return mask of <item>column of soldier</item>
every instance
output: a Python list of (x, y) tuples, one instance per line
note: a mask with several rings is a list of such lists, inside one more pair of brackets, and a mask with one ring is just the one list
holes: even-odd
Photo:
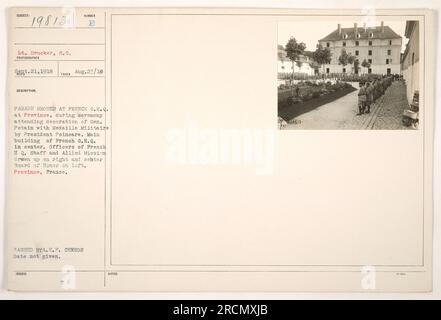
[(358, 95), (358, 111), (357, 115), (361, 115), (365, 113), (367, 114), (370, 113), (371, 105), (373, 103), (384, 94), (386, 90), (391, 84), (393, 80), (393, 76), (386, 76), (379, 79), (376, 79), (372, 81), (367, 81), (363, 84), (360, 83), (360, 87)]

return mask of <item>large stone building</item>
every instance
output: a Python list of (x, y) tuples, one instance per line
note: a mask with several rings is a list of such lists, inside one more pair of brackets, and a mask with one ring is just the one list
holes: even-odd
[[(374, 27), (359, 27), (355, 22), (353, 27), (349, 28), (342, 28), (339, 23), (337, 29), (322, 39), (319, 40), (319, 44), (331, 51), (332, 57), (331, 63), (323, 66), (320, 71), (326, 73), (352, 73), (360, 74), (364, 73), (383, 74), (400, 74), (400, 55), (402, 43), (402, 37), (395, 33), (389, 26), (385, 26), (383, 21), (380, 26)], [(353, 55), (359, 63), (357, 68), (355, 64), (343, 66), (338, 62), (343, 48), (347, 53)], [(363, 60), (365, 60), (371, 64), (370, 68), (361, 67)]]
[(419, 21), (407, 21), (405, 31), (405, 37), (409, 39), (402, 57), (401, 65), (403, 78), (404, 78), (406, 82), (407, 96), (409, 102), (411, 102), (413, 98), (414, 92), (420, 89), (419, 82), (420, 76), (419, 61)]

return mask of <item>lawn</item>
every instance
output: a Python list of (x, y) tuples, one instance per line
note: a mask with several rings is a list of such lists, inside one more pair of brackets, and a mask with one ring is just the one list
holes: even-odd
[(349, 84), (344, 82), (336, 84), (332, 84), (328, 83), (324, 84), (317, 84), (309, 82), (299, 84), (294, 90), (288, 89), (279, 89), (278, 94), (278, 116), (282, 118), (286, 121), (289, 121), (302, 114), (310, 111), (322, 105), (326, 104), (357, 90)]

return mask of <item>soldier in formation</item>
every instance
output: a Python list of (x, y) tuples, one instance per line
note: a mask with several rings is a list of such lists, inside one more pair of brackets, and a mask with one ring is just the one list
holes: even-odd
[(363, 84), (360, 84), (360, 89), (358, 95), (358, 111), (357, 115), (361, 115), (365, 113), (368, 114), (371, 110), (371, 105), (377, 101), (384, 94), (387, 89), (391, 84), (393, 80), (393, 76), (384, 76), (380, 78), (372, 81), (367, 81)]
[(368, 82), (367, 82), (360, 86), (360, 88), (358, 94), (358, 111), (357, 115), (361, 115), (363, 114), (366, 107), (367, 96), (367, 92), (366, 87), (367, 89)]

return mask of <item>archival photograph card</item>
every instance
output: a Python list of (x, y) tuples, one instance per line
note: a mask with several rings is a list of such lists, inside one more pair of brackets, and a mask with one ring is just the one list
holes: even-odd
[(9, 8), (7, 213), (7, 287), (14, 291), (120, 291), (367, 292), (429, 292), (432, 287), (432, 161), (434, 100), (434, 24), (431, 10), (339, 10), (156, 8), (15, 8)]

